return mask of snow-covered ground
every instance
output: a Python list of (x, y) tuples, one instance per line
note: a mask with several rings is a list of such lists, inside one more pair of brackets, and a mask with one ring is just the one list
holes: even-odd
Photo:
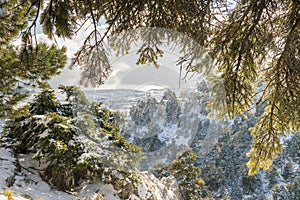
[[(97, 199), (97, 197), (100, 193), (106, 200), (120, 200), (115, 189), (114, 189), (112, 185), (98, 182), (96, 183), (84, 183), (79, 191), (80, 192), (62, 192), (51, 188), (47, 183), (43, 181), (35, 167), (31, 167), (35, 165), (28, 156), (21, 156), (18, 158), (19, 164), (9, 149), (0, 148), (0, 200), (6, 200), (9, 198), (4, 194), (9, 191), (12, 192), (14, 200), (27, 200), (29, 199), (38, 200), (90, 200)], [(137, 187), (137, 194), (131, 194), (129, 199), (139, 200), (146, 199), (152, 199), (163, 200), (167, 199), (172, 200), (179, 200), (180, 198), (178, 186), (174, 177), (172, 176), (159, 180), (152, 174), (147, 172), (138, 172), (140, 182)], [(13, 181), (15, 183), (10, 186)]]
[[(10, 192), (15, 200), (26, 200), (30, 199), (37, 200), (70, 200), (83, 199), (88, 200), (98, 199), (97, 196), (102, 195), (107, 200), (119, 200), (118, 192), (113, 187), (111, 184), (106, 184), (99, 182), (93, 183), (88, 181), (81, 184), (80, 188), (76, 188), (76, 192), (74, 191), (62, 192), (50, 187), (50, 185), (43, 180), (40, 173), (42, 168), (37, 161), (32, 159), (33, 155), (29, 154), (23, 155), (14, 155), (11, 149), (5, 147), (3, 144), (0, 148), (0, 200), (10, 200), (7, 195)], [(164, 184), (150, 173), (144, 172), (138, 172), (138, 175), (142, 182), (138, 184), (137, 190), (137, 194), (132, 193), (130, 199), (134, 199), (139, 200), (143, 197), (151, 197), (152, 200), (153, 195), (159, 200), (167, 199), (174, 200), (178, 200), (177, 196), (173, 193), (179, 191), (175, 178), (170, 177)], [(164, 185), (171, 181), (175, 183), (170, 186), (174, 187), (169, 189)], [(173, 190), (175, 186), (176, 191)]]
[[(117, 200), (119, 199), (116, 194), (116, 192), (111, 185), (99, 183), (94, 184), (86, 183), (78, 193), (72, 192), (67, 193), (53, 189), (42, 179), (37, 169), (38, 167), (29, 155), (19, 155), (17, 159), (12, 153), (11, 149), (0, 146), (0, 200), (6, 200), (9, 198), (5, 194), (5, 192), (11, 191), (13, 195), (13, 200), (26, 200), (30, 199), (37, 200), (60, 200), (89, 199), (96, 199), (97, 193), (95, 192), (99, 192), (109, 200)], [(0, 134), (3, 128), (4, 122), (0, 120)]]
[[(0, 200), (7, 200), (8, 198), (4, 193), (11, 190), (14, 199), (18, 200), (33, 199), (53, 200), (60, 199), (64, 200), (85, 199), (96, 199), (97, 194), (100, 193), (108, 200), (118, 200), (119, 198), (112, 185), (100, 183), (84, 183), (79, 191), (75, 192), (64, 192), (53, 189), (41, 177), (38, 170), (39, 166), (32, 160), (30, 155), (18, 155), (18, 158), (15, 157), (10, 149), (0, 146)], [(86, 90), (85, 93), (90, 100), (98, 101), (102, 101), (106, 107), (116, 110), (126, 111), (139, 100), (145, 100), (150, 93), (153, 93), (156, 98), (160, 99), (165, 90), (155, 90), (148, 92), (133, 90), (123, 90)], [(145, 190), (148, 187), (152, 188), (157, 184), (161, 184), (158, 179), (156, 181), (154, 177), (151, 178), (150, 175), (146, 175), (141, 172), (140, 176), (149, 182), (139, 186), (138, 191), (142, 196), (146, 195), (153, 195)], [(2, 132), (4, 122), (0, 120), (0, 132)], [(132, 199), (139, 199), (139, 198), (132, 194)], [(35, 97), (32, 95), (28, 101), (30, 101)], [(62, 96), (57, 95), (60, 100)], [(159, 194), (160, 190), (161, 189), (157, 189)], [(169, 190), (170, 196), (172, 192)]]
[[(14, 199), (19, 200), (27, 200), (31, 198), (35, 200), (39, 198), (46, 200), (67, 200), (82, 199), (86, 198), (91, 199), (96, 199), (96, 192), (101, 192), (106, 198), (111, 200), (115, 200), (119, 199), (114, 195), (116, 192), (111, 185), (106, 185), (101, 183), (93, 184), (86, 184), (80, 192), (76, 193), (69, 192), (69, 193), (58, 191), (51, 188), (40, 176), (38, 171), (34, 167), (30, 166), (32, 164), (28, 156), (20, 157), (19, 160), (20, 164), (17, 164), (17, 160), (12, 154), (10, 149), (0, 148), (0, 200), (7, 200), (7, 197), (3, 195), (3, 191), (12, 191)], [(12, 186), (8, 187), (13, 181), (14, 183)]]

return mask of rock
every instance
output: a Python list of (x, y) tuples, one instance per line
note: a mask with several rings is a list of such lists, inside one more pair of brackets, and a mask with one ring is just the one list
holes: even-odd
[(178, 200), (182, 200), (182, 198), (179, 187), (177, 183), (176, 178), (172, 176), (167, 176), (169, 177), (163, 177), (161, 180), (162, 184), (164, 184), (167, 188), (169, 190), (173, 192), (177, 198)]
[[(157, 179), (154, 175), (148, 172), (139, 172), (139, 176), (140, 178), (141, 184), (138, 185), (138, 191), (137, 197), (141, 200), (182, 200), (178, 186), (175, 178), (171, 176), (166, 178), (164, 178), (161, 180)], [(131, 199), (136, 199), (135, 197)]]

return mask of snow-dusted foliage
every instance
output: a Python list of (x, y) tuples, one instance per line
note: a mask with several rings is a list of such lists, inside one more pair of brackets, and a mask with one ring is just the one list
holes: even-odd
[[(213, 192), (216, 199), (220, 199), (228, 194), (233, 200), (244, 199), (290, 199), (295, 200), (299, 197), (296, 191), (299, 190), (298, 180), (300, 171), (299, 170), (299, 160), (296, 155), (299, 154), (299, 135), (292, 136), (291, 138), (284, 142), (285, 148), (284, 152), (280, 154), (268, 171), (260, 171), (259, 175), (251, 176), (248, 175), (248, 169), (245, 164), (248, 160), (246, 153), (249, 151), (252, 138), (248, 130), (252, 125), (260, 114), (260, 108), (257, 108), (257, 112), (254, 114), (248, 114), (247, 117), (237, 117), (233, 122), (231, 127), (227, 133), (218, 138), (218, 141), (214, 148), (210, 152), (210, 153), (198, 160), (198, 164), (201, 168), (201, 176), (207, 185), (209, 189)], [(280, 192), (283, 192), (286, 191), (284, 195)]]
[[(66, 96), (65, 101), (58, 101), (52, 90), (44, 90), (29, 105), (15, 113), (16, 117), (11, 120), (6, 120), (6, 126), (3, 130), (1, 141), (3, 148), (0, 149), (0, 199), (7, 198), (3, 196), (6, 191), (12, 189), (14, 199), (25, 199), (19, 195), (27, 195), (35, 199), (41, 197), (46, 200), (55, 199), (70, 199), (79, 198), (116, 200), (121, 199), (175, 200), (200, 198), (229, 199), (237, 200), (242, 199), (281, 199), (298, 200), (300, 195), (299, 178), (300, 138), (299, 134), (282, 137), (281, 141), (284, 146), (283, 152), (277, 157), (269, 171), (262, 171), (257, 175), (249, 177), (247, 168), (245, 164), (248, 160), (246, 154), (251, 147), (251, 137), (248, 128), (254, 125), (265, 107), (261, 106), (255, 107), (254, 112), (220, 123), (208, 117), (207, 102), (210, 97), (206, 85), (200, 85), (197, 92), (187, 92), (177, 95), (171, 91), (164, 91), (161, 95), (138, 97), (127, 105), (122, 95), (121, 104), (130, 109), (126, 120), (121, 112), (111, 112), (100, 103), (88, 101), (80, 91), (73, 87), (60, 87)], [(128, 140), (141, 147), (144, 152), (144, 160), (140, 161), (139, 147), (131, 144)], [(135, 171), (137, 165), (142, 169), (150, 170), (156, 177), (149, 172)], [(54, 187), (64, 189), (67, 193), (50, 190)], [(69, 188), (76, 189), (70, 195)], [(40, 184), (43, 192), (38, 188)]]
[[(0, 148), (0, 200), (7, 200), (9, 195), (15, 200), (26, 200), (30, 199), (39, 200), (55, 200), (59, 199), (66, 200), (82, 199), (91, 200), (116, 200), (127, 199), (126, 196), (130, 196), (127, 198), (133, 200), (182, 200), (177, 183), (175, 178), (171, 176), (159, 180), (152, 174), (148, 172), (141, 172), (137, 171), (136, 175), (139, 179), (135, 190), (129, 190), (124, 183), (126, 182), (125, 177), (115, 173), (114, 184), (109, 184), (101, 182), (83, 182), (80, 190), (72, 192), (70, 191), (64, 192), (53, 189), (39, 176), (38, 163), (33, 161), (29, 155), (20, 155), (16, 159), (9, 149)], [(13, 180), (14, 184), (7, 186), (8, 182)]]
[[(154, 170), (155, 175), (163, 168), (170, 167), (177, 153), (183, 150), (182, 146), (187, 146), (197, 153), (198, 157), (195, 163), (201, 170), (200, 176), (203, 180), (209, 191), (211, 191), (215, 199), (224, 199), (228, 198), (235, 199), (297, 199), (299, 196), (297, 192), (299, 186), (298, 182), (300, 173), (299, 162), (300, 154), (299, 135), (291, 135), (285, 138), (282, 138), (282, 142), (285, 147), (283, 151), (274, 162), (270, 170), (266, 171), (261, 171), (258, 175), (252, 176), (248, 176), (248, 169), (245, 164), (248, 160), (246, 154), (251, 147), (252, 138), (248, 130), (248, 128), (253, 126), (264, 109), (263, 105), (256, 106), (252, 113), (248, 113), (244, 116), (238, 116), (234, 119), (230, 119), (219, 123), (208, 116), (210, 111), (207, 108), (207, 103), (210, 97), (206, 85), (199, 85), (198, 91), (190, 93), (186, 92), (178, 96), (174, 95), (169, 91), (165, 92), (162, 99), (155, 99), (151, 96), (132, 107), (129, 113), (129, 120), (123, 129), (124, 135), (136, 144), (142, 146), (145, 153), (146, 157), (139, 165), (141, 169)], [(147, 124), (135, 123), (130, 120), (138, 122), (143, 121), (144, 113), (148, 120)], [(167, 177), (171, 172), (166, 172), (157, 176), (161, 177)], [(177, 178), (179, 184), (181, 179)], [(143, 112), (150, 110), (152, 112)], [(169, 109), (172, 108), (173, 112)]]
[(209, 200), (213, 199), (213, 195), (212, 195), (211, 191), (208, 190), (206, 185), (202, 178), (200, 176), (200, 172), (201, 170), (199, 166), (197, 166), (195, 162), (197, 158), (197, 154), (194, 152), (190, 150), (185, 150), (177, 156), (177, 157), (168, 168), (170, 169), (168, 169), (172, 175), (177, 178), (181, 191), (182, 195), (184, 199), (191, 200), (204, 199)]
[[(32, 159), (38, 162), (38, 168), (44, 180), (57, 189), (65, 191), (74, 189), (79, 186), (82, 182), (87, 180), (94, 181), (100, 181), (115, 184), (118, 177), (124, 177), (122, 183), (123, 186), (127, 185), (129, 191), (133, 191), (138, 179), (134, 176), (135, 167), (139, 159), (140, 148), (128, 142), (124, 137), (119, 134), (120, 130), (114, 121), (112, 112), (107, 109), (101, 107), (101, 104), (90, 102), (86, 99), (81, 91), (74, 87), (61, 87), (62, 91), (67, 93), (67, 97), (65, 103), (59, 103), (55, 96), (54, 91), (49, 88), (44, 88), (27, 107), (27, 112), (20, 116), (10, 119), (5, 126), (3, 136), (7, 141), (6, 145), (11, 147), (16, 155), (31, 155)], [(124, 195), (123, 191), (118, 195)]]
[(144, 100), (139, 100), (136, 105), (129, 110), (128, 121), (123, 127), (123, 132), (124, 136), (137, 145), (141, 146), (146, 154), (146, 158), (140, 164), (141, 169), (146, 169), (148, 170), (154, 167), (155, 163), (160, 162), (171, 163), (175, 158), (177, 153), (181, 151), (184, 146), (195, 147), (194, 149), (198, 149), (197, 152), (204, 154), (209, 151), (217, 141), (218, 136), (222, 131), (222, 125), (213, 119), (208, 119), (207, 116), (209, 112), (206, 108), (206, 105), (209, 98), (208, 90), (204, 83), (198, 87), (206, 92), (198, 92), (200, 91), (182, 93), (178, 98), (174, 91), (168, 90), (164, 91), (163, 95), (158, 99), (150, 95)]
[(174, 92), (170, 90), (167, 90), (164, 94), (163, 99), (162, 97), (161, 103), (165, 102), (166, 121), (166, 125), (171, 125), (177, 122), (178, 122), (180, 114), (181, 114), (181, 108), (179, 104), (178, 100)]

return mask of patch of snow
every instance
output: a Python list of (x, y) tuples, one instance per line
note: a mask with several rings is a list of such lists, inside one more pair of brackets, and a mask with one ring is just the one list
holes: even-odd
[(177, 146), (183, 146), (181, 145), (185, 146), (189, 146), (189, 143), (190, 137), (178, 136), (180, 137), (176, 138), (176, 142), (175, 142)]
[(283, 135), (280, 137), (280, 141), (282, 144), (285, 143), (293, 138), (295, 135), (291, 133), (287, 134), (289, 135)]
[(149, 194), (148, 188), (145, 186), (147, 185), (141, 184), (139, 185), (138, 186), (138, 193), (141, 198), (144, 199), (148, 198), (151, 194), (150, 192)]
[(272, 196), (272, 192), (268, 189), (269, 185), (269, 181), (267, 180), (266, 173), (265, 171), (261, 171), (260, 174), (260, 178), (262, 185), (261, 183), (262, 187), (260, 187), (264, 190), (262, 191), (270, 191), (266, 194), (269, 198), (270, 197)]
[[(19, 196), (15, 196), (13, 193), (13, 199), (16, 200), (28, 200), (28, 198), (26, 198)], [(2, 195), (4, 194), (0, 194), (0, 200), (7, 200), (8, 198), (9, 197)]]
[(49, 129), (45, 130), (42, 134), (39, 134), (39, 137), (42, 138), (46, 138), (49, 134)]
[(4, 120), (0, 119), (0, 136), (1, 134), (2, 133), (5, 122)]
[(0, 148), (0, 184), (0, 189), (5, 189), (6, 181), (8, 178), (13, 176), (14, 172), (14, 168), (11, 168), (15, 165), (12, 163), (14, 163), (16, 159), (12, 157), (10, 150), (4, 148)]
[(176, 132), (178, 128), (176, 124), (174, 124), (170, 127), (165, 127), (162, 132), (158, 134), (158, 139), (163, 142), (166, 142), (166, 144), (172, 144), (173, 138), (174, 140), (176, 136)]
[(142, 199), (146, 199), (150, 197), (152, 197), (147, 195), (152, 195), (153, 199), (162, 200), (177, 200), (181, 199), (181, 197), (179, 193), (179, 189), (177, 184), (176, 181), (173, 181), (175, 178), (171, 176), (170, 178), (169, 176), (167, 182), (170, 182), (170, 185), (164, 184), (159, 180), (152, 174), (148, 172), (144, 171), (139, 173), (139, 178), (140, 176), (141, 183), (138, 187), (138, 192), (140, 196), (141, 194)]
[(131, 200), (140, 200), (135, 194), (131, 194), (128, 199)]
[(99, 183), (95, 183), (93, 184), (87, 184), (84, 188), (80, 193), (75, 196), (80, 197), (81, 197), (80, 199), (84, 198), (82, 197), (86, 197), (89, 199), (94, 199), (93, 197), (95, 196), (96, 192), (102, 194), (103, 197), (108, 200), (120, 200), (120, 199), (117, 194), (117, 192), (113, 187), (112, 185), (108, 184)]

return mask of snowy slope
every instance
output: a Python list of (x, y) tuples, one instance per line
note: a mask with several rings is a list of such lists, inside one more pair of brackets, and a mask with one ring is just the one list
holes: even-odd
[[(41, 198), (44, 200), (57, 200), (92, 199), (96, 199), (98, 193), (100, 194), (108, 200), (119, 200), (116, 190), (112, 186), (112, 185), (100, 183), (85, 183), (79, 192), (63, 192), (51, 189), (47, 183), (43, 181), (39, 175), (39, 172), (33, 166), (35, 165), (28, 156), (21, 156), (18, 160), (21, 163), (17, 164), (17, 158), (14, 158), (10, 150), (4, 148), (0, 148), (0, 200), (7, 200), (7, 197), (2, 194), (5, 191), (12, 191), (15, 200), (27, 200), (31, 198), (35, 200)], [(137, 188), (138, 194), (132, 194), (131, 199), (141, 200), (144, 199), (153, 199), (162, 200), (166, 199), (173, 200), (179, 200), (181, 199), (176, 181), (173, 177), (164, 178), (164, 179), (160, 181), (150, 173), (146, 172), (138, 172), (138, 176), (140, 177), (140, 183)], [(7, 186), (11, 179), (15, 181), (13, 185), (9, 187)]]

